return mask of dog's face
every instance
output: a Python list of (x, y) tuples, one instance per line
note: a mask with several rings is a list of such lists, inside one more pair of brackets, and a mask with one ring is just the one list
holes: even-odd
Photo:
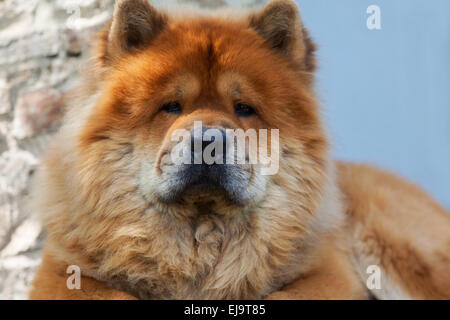
[[(109, 68), (100, 102), (90, 118), (81, 138), (81, 148), (90, 149), (102, 144), (108, 144), (121, 154), (124, 142), (133, 154), (130, 165), (138, 169), (138, 189), (148, 199), (164, 211), (183, 204), (186, 214), (191, 214), (187, 207), (206, 204), (219, 213), (238, 211), (249, 205), (255, 205), (266, 197), (266, 185), (272, 181), (271, 175), (261, 174), (261, 163), (226, 161), (232, 152), (237, 160), (238, 149), (227, 132), (241, 128), (245, 133), (251, 131), (258, 140), (262, 128), (268, 131), (268, 154), (274, 162), (278, 162), (283, 142), (275, 141), (271, 130), (276, 129), (288, 140), (303, 139), (305, 131), (318, 129), (317, 111), (310, 96), (307, 75), (299, 72), (311, 66), (304, 65), (306, 50), (304, 35), (289, 34), (287, 28), (302, 28), (292, 16), (277, 16), (286, 9), (282, 5), (271, 7), (261, 14), (250, 17), (245, 21), (229, 23), (224, 19), (209, 18), (174, 21), (139, 1), (130, 1), (120, 5), (106, 42), (103, 59)], [(214, 141), (222, 146), (213, 160), (224, 160), (207, 164), (201, 154), (198, 162), (193, 148), (198, 144), (201, 153)], [(173, 155), (176, 147), (191, 149), (190, 163), (175, 163)], [(246, 160), (258, 153), (260, 145), (250, 151), (248, 141), (242, 157)], [(133, 24), (138, 12), (148, 15), (149, 21), (139, 21)], [(273, 30), (280, 21), (284, 24), (281, 31)], [(215, 137), (206, 136), (208, 128)], [(200, 126), (196, 134), (195, 123)], [(185, 135), (179, 135), (180, 130), (184, 130)], [(270, 163), (277, 168), (279, 163)]]
[[(159, 12), (144, 0), (123, 0), (118, 2), (112, 24), (102, 35), (97, 58), (101, 73), (97, 85), (99, 97), (94, 106), (86, 112), (77, 135), (77, 161), (72, 183), (78, 187), (71, 201), (78, 201), (77, 207), (85, 209), (72, 224), (78, 226), (85, 220), (83, 244), (99, 264), (103, 256), (102, 277), (119, 274), (123, 278), (133, 278), (134, 282), (156, 278), (163, 283), (162, 291), (172, 279), (175, 290), (181, 290), (180, 278), (204, 287), (203, 294), (196, 297), (258, 297), (272, 282), (275, 272), (260, 275), (250, 282), (253, 268), (264, 266), (280, 271), (292, 258), (320, 204), (327, 173), (327, 146), (313, 92), (314, 47), (303, 28), (295, 2), (285, 0), (272, 1), (262, 11), (239, 18), (205, 17), (177, 19)], [(238, 129), (255, 134), (258, 148), (247, 147), (240, 149), (230, 142), (230, 132)], [(274, 171), (264, 174), (268, 164), (226, 161), (241, 157), (247, 161), (259, 152), (264, 142)], [(190, 163), (178, 163), (173, 156), (181, 149)], [(204, 158), (214, 142), (213, 164)], [(106, 235), (92, 223), (92, 218), (110, 231)], [(245, 285), (237, 284), (236, 272), (245, 277)], [(85, 240), (87, 232), (93, 233), (89, 243)], [(189, 297), (189, 293), (179, 292), (178, 297)], [(274, 135), (272, 130), (279, 130), (279, 139)], [(172, 296), (163, 291), (158, 296)], [(70, 231), (72, 243), (75, 231)], [(268, 130), (266, 137), (261, 130)], [(236, 263), (246, 264), (237, 268)]]

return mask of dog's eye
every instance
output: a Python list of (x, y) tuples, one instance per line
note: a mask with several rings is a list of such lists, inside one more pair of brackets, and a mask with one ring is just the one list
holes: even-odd
[(236, 103), (234, 109), (235, 107), (235, 112), (238, 117), (249, 117), (255, 114), (255, 110), (251, 107), (248, 105), (244, 103)]
[(182, 107), (180, 103), (178, 102), (171, 102), (162, 106), (161, 110), (162, 110), (167, 113), (178, 114), (180, 114), (182, 111)]

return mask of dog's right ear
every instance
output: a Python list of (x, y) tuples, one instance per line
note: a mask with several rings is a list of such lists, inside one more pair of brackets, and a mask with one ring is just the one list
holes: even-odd
[(168, 24), (168, 19), (166, 15), (161, 13), (150, 4), (148, 0), (118, 0), (116, 2), (112, 21), (108, 28), (104, 30), (100, 40), (100, 47), (99, 58), (104, 65), (108, 65), (113, 61), (125, 54), (134, 52), (148, 45)]
[(259, 12), (250, 15), (249, 20), (249, 24), (265, 41), (270, 48), (280, 53), (294, 62), (303, 70), (310, 72), (315, 71), (315, 58), (314, 53), (317, 48), (309, 36), (307, 31), (303, 26), (299, 8), (294, 0), (272, 0)]

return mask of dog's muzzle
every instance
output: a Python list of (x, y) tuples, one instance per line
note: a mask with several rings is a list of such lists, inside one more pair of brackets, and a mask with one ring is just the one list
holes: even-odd
[(250, 165), (236, 163), (235, 151), (230, 159), (230, 147), (227, 143), (226, 131), (220, 128), (202, 127), (201, 130), (191, 131), (191, 137), (189, 142), (190, 148), (186, 145), (182, 146), (189, 150), (188, 157), (184, 156), (185, 163), (174, 163), (172, 168), (163, 174), (168, 187), (166, 192), (160, 196), (162, 201), (167, 203), (176, 202), (185, 197), (193, 198), (200, 197), (205, 198), (205, 195), (218, 196), (224, 196), (231, 202), (235, 204), (242, 205), (250, 200), (246, 189), (251, 179), (252, 174)]

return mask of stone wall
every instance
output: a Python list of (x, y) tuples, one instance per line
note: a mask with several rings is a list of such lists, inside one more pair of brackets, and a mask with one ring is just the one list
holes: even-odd
[[(25, 299), (30, 282), (37, 267), (40, 263), (42, 245), (45, 237), (45, 233), (33, 215), (33, 211), (26, 208), (29, 181), (52, 135), (58, 128), (66, 103), (65, 96), (77, 81), (78, 74), (77, 70), (82, 60), (88, 56), (90, 42), (94, 34), (110, 17), (115, 0), (0, 0), (0, 299)], [(186, 0), (178, 2), (191, 2), (210, 7), (219, 7), (228, 3), (248, 5), (256, 4), (263, 1)]]

